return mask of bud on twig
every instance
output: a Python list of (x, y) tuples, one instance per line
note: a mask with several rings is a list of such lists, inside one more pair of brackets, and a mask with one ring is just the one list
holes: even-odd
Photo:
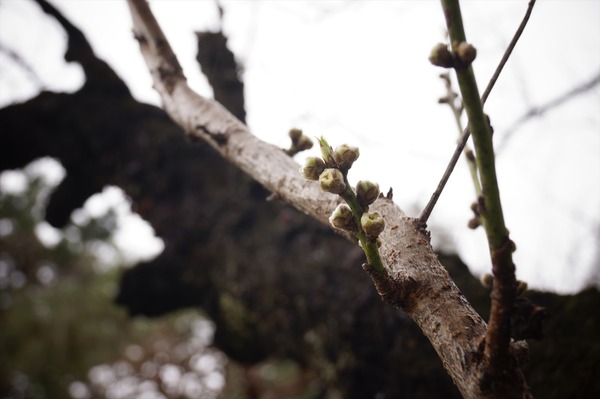
[(319, 177), (320, 186), (323, 191), (335, 194), (341, 194), (345, 190), (346, 186), (344, 181), (344, 177), (341, 171), (337, 169), (332, 168), (328, 168), (323, 171)]
[(315, 157), (307, 157), (305, 162), (305, 166), (300, 169), (300, 173), (307, 179), (311, 180), (318, 181), (321, 174), (325, 170), (326, 166), (324, 162), (321, 158)]
[(302, 136), (303, 132), (301, 129), (296, 128), (292, 128), (289, 132), (289, 136), (293, 143), (296, 143), (298, 139)]
[(476, 229), (480, 226), (481, 226), (481, 220), (479, 216), (475, 216), (469, 220), (467, 225), (469, 229), (475, 230)]
[(305, 135), (301, 135), (297, 140), (295, 144), (295, 147), (296, 145), (298, 151), (302, 151), (310, 149), (313, 147), (313, 143), (311, 139)]
[(368, 239), (372, 240), (377, 238), (385, 228), (385, 224), (384, 220), (378, 212), (373, 212), (369, 213), (364, 213), (361, 217), (361, 226), (364, 232)]
[(351, 168), (352, 164), (357, 160), (360, 154), (358, 147), (352, 147), (346, 144), (342, 144), (336, 148), (333, 156), (338, 166), (341, 170), (346, 171)]
[(334, 160), (333, 154), (333, 150), (332, 148), (325, 139), (326, 138), (322, 137), (319, 139), (320, 148), (322, 155), (322, 157), (328, 167), (335, 167), (336, 165), (335, 158)]
[(288, 133), (291, 140), (292, 144), (290, 148), (285, 151), (289, 156), (293, 156), (302, 151), (312, 148), (313, 144), (312, 140), (305, 135), (303, 133), (301, 129), (293, 128)]
[(330, 224), (335, 228), (352, 232), (355, 232), (357, 228), (355, 220), (350, 207), (346, 204), (339, 204), (335, 210), (334, 210), (329, 219)]
[(462, 62), (464, 67), (469, 66), (473, 62), (477, 55), (477, 51), (473, 45), (469, 43), (465, 42), (461, 42), (456, 49), (456, 53), (461, 62)]
[(446, 68), (452, 68), (454, 65), (454, 59), (452, 54), (449, 50), (446, 44), (439, 43), (434, 46), (429, 56), (429, 60), (433, 65)]
[(368, 181), (362, 181), (362, 180), (357, 183), (356, 188), (356, 194), (360, 205), (364, 208), (366, 208), (374, 202), (378, 198), (380, 193), (378, 184)]
[(492, 274), (487, 273), (481, 276), (481, 282), (484, 287), (488, 288), (492, 288), (494, 278)]

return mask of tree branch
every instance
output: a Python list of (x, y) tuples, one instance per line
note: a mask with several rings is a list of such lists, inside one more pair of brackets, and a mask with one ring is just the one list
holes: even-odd
[[(512, 387), (519, 385), (525, 389), (526, 385), (522, 375), (515, 370), (510, 352), (511, 334), (510, 336), (511, 317), (514, 308), (517, 286), (512, 255), (514, 244), (509, 238), (505, 225), (496, 175), (492, 136), (479, 94), (473, 70), (471, 64), (463, 67), (455, 67), (456, 74), (469, 122), (468, 127), (472, 135), (476, 153), (476, 158), (482, 191), (478, 209), (488, 241), (492, 262), (492, 271), (494, 278), (490, 316), (484, 346), (484, 373), (481, 380), (481, 389), (502, 392), (510, 392)], [(459, 48), (466, 40), (460, 8), (458, 0), (441, 0), (451, 41), (451, 46), (455, 57), (460, 57)], [(504, 393), (502, 397), (510, 397)]]
[[(440, 181), (430, 200), (423, 210), (419, 218), (422, 224), (426, 225), (427, 221), (455, 167), (467, 143), (471, 133), (467, 127), (459, 139), (455, 151), (452, 156)], [(504, 67), (516, 45), (528, 22), (536, 0), (530, 0), (528, 6), (526, 13), (510, 43), (505, 51), (501, 60), (487, 86), (481, 98), (482, 104), (486, 104), (485, 103)]]
[(590, 90), (600, 84), (600, 72), (590, 79), (578, 85), (550, 101), (541, 105), (537, 106), (531, 108), (515, 121), (505, 132), (497, 146), (496, 151), (497, 155), (503, 150), (513, 135), (521, 125), (525, 123), (529, 120), (536, 117), (540, 117), (549, 111), (564, 104), (577, 96)]
[[(406, 217), (400, 208), (389, 199), (381, 197), (370, 208), (380, 213), (386, 221), (386, 227), (380, 237), (383, 242), (380, 251), (388, 269), (382, 273), (367, 267), (380, 290), (389, 290), (384, 299), (401, 308), (417, 323), (434, 347), (451, 377), (465, 398), (479, 398), (494, 397), (480, 389), (478, 350), (486, 329), (486, 324), (465, 299), (440, 263), (430, 244), (428, 233), (423, 230), (417, 219)], [(327, 224), (330, 214), (339, 202), (337, 196), (322, 192), (317, 183), (304, 179), (298, 171), (299, 165), (278, 148), (261, 141), (250, 133), (248, 128), (217, 103), (199, 96), (189, 88), (178, 62), (145, 0), (128, 0), (132, 16), (135, 34), (166, 111), (187, 133), (205, 140), (226, 158), (283, 200), (316, 219)], [(394, 292), (388, 293), (391, 286)]]

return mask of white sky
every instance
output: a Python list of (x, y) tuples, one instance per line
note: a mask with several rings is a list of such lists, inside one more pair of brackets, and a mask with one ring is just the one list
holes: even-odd
[[(323, 135), (334, 145), (344, 142), (361, 147), (361, 156), (350, 176), (354, 181), (367, 178), (379, 182), (384, 192), (393, 185), (396, 202), (415, 217), (432, 194), (454, 148), (457, 133), (449, 110), (436, 102), (445, 93), (438, 74), (443, 71), (430, 65), (426, 57), (435, 43), (445, 41), (443, 15), (438, 1), (224, 1), (224, 29), (233, 50), (243, 65), (249, 127), (259, 138), (286, 147), (289, 127), (300, 127), (311, 136)], [(600, 91), (598, 87), (520, 128), (498, 158), (497, 166), (506, 222), (518, 247), (515, 257), (519, 276), (534, 287), (570, 291), (581, 288), (590, 274), (594, 257), (598, 266), (598, 237), (593, 236), (600, 223)], [(529, 107), (541, 105), (600, 72), (600, 1), (540, 0), (516, 49), (487, 104), (497, 140)], [(157, 94), (152, 90), (150, 78), (131, 33), (130, 15), (124, 0), (51, 1), (85, 33), (99, 56), (111, 63), (139, 100), (159, 105)], [(0, 0), (0, 43), (18, 51), (48, 89), (74, 91), (81, 85), (81, 69), (61, 63), (64, 33), (27, 0)], [(462, 6), (467, 37), (479, 51), (474, 67), (482, 91), (526, 10), (527, 1), (465, 1)], [(460, 162), (431, 218), (435, 238), (450, 240), (476, 275), (489, 270), (489, 258), (483, 232), (466, 229), (474, 193), (465, 164)], [(181, 62), (192, 87), (208, 97), (212, 94), (195, 61), (196, 49), (194, 31), (219, 27), (214, 1), (151, 1), (156, 15)], [(40, 88), (4, 54), (0, 54), (0, 104), (27, 99)]]

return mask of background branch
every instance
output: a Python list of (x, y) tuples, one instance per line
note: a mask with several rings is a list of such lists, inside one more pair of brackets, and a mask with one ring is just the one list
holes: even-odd
[(518, 128), (524, 124), (529, 120), (536, 117), (540, 117), (549, 111), (564, 104), (577, 96), (590, 90), (600, 84), (600, 72), (598, 74), (564, 93), (552, 100), (542, 105), (531, 108), (520, 117), (505, 131), (496, 147), (496, 154), (498, 155), (506, 146)]
[[(452, 112), (457, 127), (459, 140), (465, 130), (461, 120), (462, 110), (462, 101), (453, 90), (452, 83), (449, 74), (445, 73), (439, 76), (444, 82), (446, 90), (446, 96), (440, 99), (440, 102), (447, 103)], [(481, 195), (481, 187), (478, 176), (477, 167), (473, 153), (469, 146), (465, 145), (464, 150), (465, 158), (468, 165), (476, 196)]]

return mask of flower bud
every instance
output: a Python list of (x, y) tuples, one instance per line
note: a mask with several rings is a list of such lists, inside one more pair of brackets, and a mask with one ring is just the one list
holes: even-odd
[(378, 212), (373, 212), (369, 213), (364, 213), (361, 218), (361, 225), (364, 232), (368, 239), (376, 239), (381, 233), (384, 230), (385, 224), (384, 220)]
[(516, 243), (513, 241), (509, 239), (508, 243), (508, 247), (511, 252), (516, 252), (517, 248)]
[(492, 288), (494, 278), (492, 274), (487, 273), (481, 276), (481, 282), (484, 287), (488, 288)]
[(431, 51), (429, 56), (429, 60), (433, 65), (446, 68), (452, 68), (454, 65), (454, 60), (453, 56), (446, 45), (442, 43), (437, 43)]
[(456, 53), (461, 62), (466, 66), (470, 65), (476, 57), (477, 51), (474, 46), (469, 43), (465, 42), (461, 42), (456, 49)]
[(329, 221), (332, 226), (338, 229), (354, 232), (356, 231), (356, 223), (354, 217), (350, 208), (347, 204), (339, 204), (330, 216)]
[(480, 226), (481, 226), (481, 220), (479, 216), (475, 216), (469, 220), (467, 225), (469, 229), (475, 230), (476, 229)]
[(319, 177), (320, 186), (323, 191), (335, 194), (340, 194), (344, 191), (346, 187), (343, 174), (337, 169), (332, 168), (328, 168), (323, 171)]
[(356, 188), (356, 194), (360, 205), (364, 208), (368, 207), (370, 205), (378, 198), (380, 193), (378, 184), (368, 181), (362, 181), (362, 180), (357, 183)]
[(313, 143), (311, 139), (305, 135), (301, 135), (297, 140), (295, 144), (297, 148), (298, 151), (302, 151), (307, 150), (313, 147)]
[(305, 162), (305, 166), (300, 169), (300, 173), (307, 179), (311, 180), (318, 181), (321, 174), (325, 170), (326, 166), (324, 162), (321, 158), (315, 157), (307, 157)]
[(358, 148), (349, 146), (347, 144), (343, 144), (337, 147), (333, 155), (334, 159), (338, 166), (342, 170), (346, 170), (350, 169), (352, 165), (358, 158), (360, 154)]
[(295, 143), (299, 140), (303, 133), (304, 132), (300, 129), (296, 128), (292, 128), (289, 132), (289, 136), (293, 143)]
[(332, 148), (325, 139), (326, 138), (322, 137), (319, 139), (320, 148), (322, 155), (322, 157), (328, 167), (335, 167), (336, 165), (333, 155), (333, 150)]

